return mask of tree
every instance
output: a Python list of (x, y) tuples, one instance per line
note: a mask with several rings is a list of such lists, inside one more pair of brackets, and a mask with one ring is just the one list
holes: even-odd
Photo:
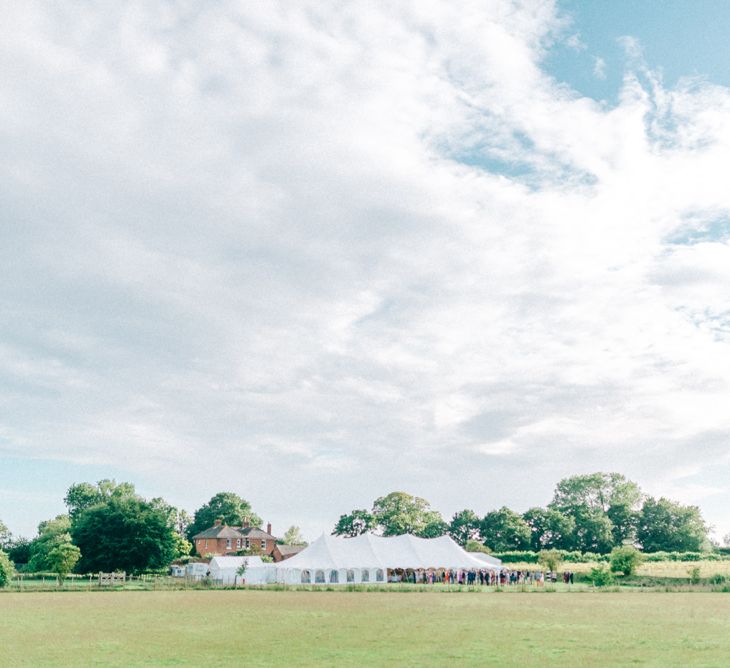
[(14, 568), (13, 564), (6, 553), (2, 550), (0, 550), (0, 588), (5, 587), (10, 581), (14, 572)]
[(729, 548), (730, 548), (730, 533), (727, 533), (723, 538), (723, 546)]
[[(602, 552), (609, 551), (612, 545), (619, 545), (634, 538), (638, 513), (642, 497), (640, 486), (617, 473), (592, 473), (594, 474), (572, 476), (561, 480), (556, 487), (554, 497), (549, 507), (574, 518), (576, 525), (576, 531), (580, 531), (584, 537), (583, 544), (603, 545)], [(602, 532), (607, 523), (597, 518), (604, 516), (610, 524), (611, 541), (608, 545)], [(592, 526), (581, 529), (581, 520), (585, 520)], [(578, 549), (584, 549), (579, 544)]]
[(60, 515), (55, 518), (40, 523), (38, 527), (38, 536), (30, 543), (30, 558), (28, 563), (31, 571), (38, 571), (51, 570), (51, 564), (49, 560), (50, 553), (56, 548), (65, 544), (72, 544), (70, 532), (71, 521), (68, 515)]
[(241, 526), (248, 522), (250, 526), (260, 527), (262, 523), (261, 518), (253, 512), (250, 503), (233, 492), (220, 492), (213, 496), (210, 501), (195, 511), (193, 520), (187, 528), (187, 536), (189, 541), (198, 533), (214, 525), (215, 521), (219, 519), (225, 524), (231, 526)]
[(73, 570), (80, 558), (81, 554), (79, 548), (70, 543), (64, 543), (54, 548), (48, 555), (47, 558), (51, 571), (55, 573), (58, 579), (59, 586), (63, 585), (65, 579)]
[(17, 537), (10, 545), (7, 551), (10, 560), (17, 564), (28, 564), (31, 557), (31, 542), (27, 538)]
[(533, 551), (540, 551), (546, 549), (560, 549), (569, 550), (573, 548), (575, 525), (574, 518), (554, 509), (545, 509), (538, 507), (534, 507), (523, 513), (523, 518), (529, 526), (531, 531), (530, 546)]
[(83, 572), (122, 570), (128, 572), (134, 572), (165, 567), (176, 556), (177, 538), (168, 516), (164, 511), (137, 497), (113, 497), (102, 503), (88, 508), (78, 515), (72, 527), (73, 542), (82, 550), (78, 568)]
[(478, 540), (480, 536), (481, 521), (474, 511), (466, 509), (454, 514), (449, 526), (449, 534), (455, 542), (463, 546), (470, 540)]
[(610, 518), (599, 509), (584, 507), (575, 508), (573, 517), (575, 525), (573, 545), (575, 549), (584, 552), (595, 552), (603, 554), (610, 552), (614, 544), (613, 527)]
[(695, 506), (686, 506), (663, 498), (657, 499), (650, 497), (645, 500), (639, 518), (637, 536), (639, 542), (645, 552), (666, 551), (700, 551), (707, 539), (708, 528), (703, 519), (699, 508)]
[(350, 537), (354, 537), (370, 531), (376, 528), (376, 521), (372, 514), (366, 510), (357, 510), (357, 509), (348, 514), (341, 515), (331, 534)]
[(150, 505), (164, 514), (167, 518), (168, 523), (175, 533), (176, 546), (175, 547), (175, 558), (186, 556), (190, 554), (193, 547), (192, 543), (187, 540), (185, 532), (190, 523), (190, 518), (187, 512), (176, 508), (168, 503), (162, 497), (157, 497), (150, 500)]
[(7, 550), (12, 544), (12, 534), (6, 525), (0, 519), (0, 550)]
[(282, 539), (282, 544), (289, 545), (305, 545), (307, 544), (302, 535), (299, 527), (295, 526), (291, 526), (285, 533)]
[(557, 572), (557, 571), (561, 564), (563, 559), (563, 554), (560, 550), (554, 549), (550, 549), (541, 551), (538, 558), (538, 562), (543, 568), (549, 572)]
[(403, 492), (393, 492), (385, 496), (377, 498), (373, 505), (372, 515), (384, 536), (391, 536), (409, 534), (425, 537), (434, 537), (443, 534), (447, 526), (438, 512), (431, 509), (429, 503), (423, 498), (413, 496)]
[(112, 479), (99, 480), (95, 485), (90, 483), (78, 483), (71, 486), (67, 492), (64, 501), (69, 511), (69, 515), (72, 521), (83, 511), (91, 507), (107, 501), (112, 498), (139, 498), (132, 483), (125, 482), (119, 483)]
[(530, 545), (531, 531), (529, 526), (519, 514), (505, 507), (498, 510), (492, 511), (483, 518), (481, 525), (481, 534), (485, 545), (497, 552), (528, 549)]
[(633, 575), (643, 559), (643, 555), (635, 548), (631, 546), (614, 547), (610, 555), (610, 571), (616, 573), (621, 573), (626, 576)]
[(490, 549), (477, 540), (471, 539), (465, 543), (464, 549), (468, 552), (478, 552), (486, 554), (491, 554), (492, 552)]
[[(238, 577), (245, 578), (245, 574), (247, 570), (247, 561), (244, 560), (237, 570), (235, 575), (234, 582), (234, 586), (237, 586), (237, 581)], [(244, 582), (245, 584), (245, 579)]]

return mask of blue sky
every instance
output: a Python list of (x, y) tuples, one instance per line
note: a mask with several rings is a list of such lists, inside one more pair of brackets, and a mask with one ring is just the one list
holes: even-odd
[[(627, 64), (627, 54), (621, 38), (632, 37), (637, 41), (647, 65), (660, 73), (666, 86), (674, 87), (681, 78), (694, 77), (725, 86), (730, 85), (730, 64), (725, 56), (727, 41), (727, 29), (730, 24), (730, 4), (721, 0), (705, 0), (693, 3), (681, 0), (634, 2), (630, 0), (595, 1), (585, 0), (569, 0), (558, 4), (570, 22), (566, 30), (570, 36), (577, 35), (577, 40), (561, 40), (550, 51), (546, 60), (547, 70), (582, 94), (612, 104), (616, 103)], [(596, 72), (596, 63), (599, 58), (605, 64)]]
[(32, 535), (38, 522), (63, 511), (62, 498), (71, 482), (113, 477), (192, 511), (221, 489), (239, 492), (276, 528), (298, 523), (309, 538), (333, 525), (339, 514), (398, 488), (425, 497), (446, 516), (467, 506), (481, 513), (506, 504), (520, 511), (549, 501), (555, 482), (567, 475), (606, 469), (624, 473), (650, 493), (700, 505), (719, 536), (730, 531), (730, 415), (730, 197), (724, 176), (730, 155), (730, 67), (722, 56), (729, 9), (726, 3), (620, 2), (525, 3), (477, 0), (460, 4), (222, 3), (196, 10), (165, 2), (83, 7), (30, 2), (9, 7), (0, 33), (0, 268), (0, 517), (17, 534)]

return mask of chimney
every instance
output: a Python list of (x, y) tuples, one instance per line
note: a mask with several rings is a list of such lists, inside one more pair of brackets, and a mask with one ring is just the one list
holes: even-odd
[(267, 525), (267, 533), (271, 535), (272, 530), (272, 526), (270, 522)]
[(219, 527), (217, 526), (221, 526), (222, 522), (222, 520), (220, 519), (216, 519), (214, 523), (214, 526)]
[(244, 517), (243, 526), (245, 528), (249, 528), (250, 524), (249, 518), (247, 516), (245, 519)]

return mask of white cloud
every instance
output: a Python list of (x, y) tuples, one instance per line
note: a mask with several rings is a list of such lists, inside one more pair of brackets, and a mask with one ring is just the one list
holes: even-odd
[[(443, 510), (542, 503), (560, 476), (600, 468), (624, 471), (650, 488), (689, 457), (699, 468), (682, 483), (685, 500), (702, 500), (716, 525), (730, 492), (715, 481), (729, 431), (728, 236), (719, 223), (730, 207), (723, 171), (730, 155), (730, 92), (692, 80), (670, 90), (641, 63), (640, 44), (625, 43), (634, 60), (617, 107), (607, 109), (553, 81), (540, 66), (551, 40), (566, 24), (549, 3), (355, 4), (228, 3), (191, 11), (178, 5), (126, 4), (109, 9), (26, 3), (9, 9), (0, 41), (3, 236), (1, 304), (6, 317), (0, 361), (4, 376), (0, 453), (123, 467), (177, 502), (194, 507), (220, 488), (235, 487), (280, 523), (324, 527), (344, 511), (397, 487), (425, 495)], [(704, 238), (685, 243), (699, 229)]]

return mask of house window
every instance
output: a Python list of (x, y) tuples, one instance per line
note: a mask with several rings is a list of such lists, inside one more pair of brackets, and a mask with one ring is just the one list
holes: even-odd
[(370, 574), (368, 569), (362, 569), (361, 576), (361, 581), (364, 582), (369, 582), (370, 580)]
[(303, 570), (301, 573), (301, 583), (306, 584), (312, 583), (311, 582), (311, 574), (309, 570)]
[(315, 573), (315, 583), (324, 583), (325, 581), (324, 571), (322, 570), (317, 570)]
[(250, 542), (249, 538), (246, 538), (245, 541), (245, 545), (246, 549), (249, 549), (250, 547)]
[(208, 541), (209, 540), (205, 539), (205, 546), (204, 546), (206, 550), (208, 547)]
[(332, 569), (330, 575), (330, 583), (338, 583), (338, 571), (334, 569)]
[(353, 569), (349, 569), (348, 568), (346, 577), (348, 583), (354, 583), (355, 577), (354, 571)]
[(231, 548), (231, 540), (229, 537), (226, 542), (226, 546), (227, 548)]
[(379, 582), (383, 582), (384, 580), (384, 573), (382, 569), (377, 569), (376, 572), (376, 581)]
[(261, 539), (261, 547), (263, 551), (266, 551), (266, 539)]

